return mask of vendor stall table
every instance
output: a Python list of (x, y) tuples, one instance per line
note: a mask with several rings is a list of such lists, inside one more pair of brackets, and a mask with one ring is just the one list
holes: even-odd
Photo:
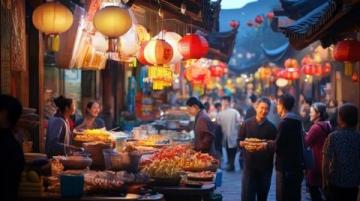
[(187, 187), (179, 186), (156, 186), (152, 187), (153, 190), (160, 193), (164, 195), (166, 201), (185, 201), (183, 200), (190, 201), (199, 201), (204, 200), (202, 201), (207, 201), (211, 200), (211, 196), (215, 188), (215, 184), (205, 184), (200, 188)]
[(59, 195), (55, 194), (44, 194), (43, 196), (35, 197), (24, 197), (19, 200), (24, 201), (76, 201), (116, 201), (162, 201), (164, 197), (162, 194), (158, 194), (146, 196), (141, 197), (137, 199), (133, 199), (129, 198), (112, 196), (84, 196), (80, 198), (63, 198)]

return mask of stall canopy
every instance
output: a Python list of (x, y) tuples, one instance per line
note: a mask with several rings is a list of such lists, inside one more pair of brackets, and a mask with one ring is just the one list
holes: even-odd
[[(280, 0), (282, 9), (275, 9), (274, 12), (275, 16), (272, 22), (272, 27), (274, 31), (281, 32), (289, 39), (291, 46), (297, 49), (302, 49), (319, 39), (323, 47), (327, 47), (347, 37), (357, 29), (360, 22), (360, 0), (347, 1), (345, 0), (316, 0), (318, 1), (310, 0)], [(281, 22), (282, 18), (289, 18), (295, 21), (289, 24), (282, 24)]]

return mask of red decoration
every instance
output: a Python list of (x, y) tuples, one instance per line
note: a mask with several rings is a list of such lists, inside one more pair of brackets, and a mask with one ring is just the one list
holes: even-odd
[(179, 51), (182, 55), (184, 60), (189, 59), (198, 59), (204, 56), (208, 53), (209, 47), (207, 40), (203, 37), (197, 34), (188, 34), (183, 37), (182, 37), (178, 43), (178, 49)]
[(235, 20), (231, 20), (229, 24), (229, 26), (233, 29), (234, 29), (238, 28), (240, 24), (239, 21)]
[(257, 17), (256, 15), (255, 22), (260, 25), (261, 24), (262, 24), (264, 19), (263, 18), (262, 16), (258, 15)]
[(303, 65), (301, 70), (302, 70), (303, 73), (307, 75), (315, 75), (317, 70), (316, 69), (314, 65), (310, 64), (306, 65)]
[(185, 74), (184, 75), (187, 80), (193, 84), (201, 84), (205, 85), (210, 80), (211, 76), (211, 74), (208, 68), (196, 67), (190, 67), (185, 70)]
[(218, 62), (213, 62), (213, 65), (209, 67), (211, 75), (213, 77), (222, 77), (227, 71), (227, 65), (224, 63), (220, 61), (216, 61)]
[(151, 64), (147, 61), (146, 60), (144, 56), (144, 50), (148, 42), (143, 42), (145, 43), (142, 43), (139, 50), (137, 54), (137, 58), (139, 62), (145, 65), (149, 65)]
[(335, 60), (340, 61), (346, 61), (353, 62), (360, 61), (360, 41), (352, 40), (345, 40), (338, 42), (335, 46), (333, 53), (333, 56)]
[(359, 80), (359, 76), (358, 73), (354, 72), (351, 78), (353, 82), (357, 82)]
[(271, 20), (274, 18), (274, 12), (269, 12), (267, 13), (267, 17), (270, 21)]

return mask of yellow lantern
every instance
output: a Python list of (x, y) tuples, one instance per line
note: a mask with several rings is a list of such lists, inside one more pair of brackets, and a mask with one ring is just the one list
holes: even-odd
[(39, 31), (43, 32), (47, 35), (54, 35), (67, 31), (71, 26), (73, 22), (73, 17), (72, 13), (68, 8), (61, 4), (56, 2), (48, 2), (41, 5), (35, 9), (32, 16), (32, 20), (34, 25)]
[(116, 51), (117, 43), (116, 44), (118, 37), (119, 37), (124, 34), (131, 28), (132, 24), (132, 20), (128, 10), (127, 9), (116, 6), (107, 6), (96, 12), (93, 21), (94, 26), (99, 32), (108, 37), (109, 41), (109, 47), (108, 52), (114, 52)]
[(58, 34), (62, 33), (66, 31), (70, 28), (73, 23), (73, 16), (71, 11), (65, 6), (59, 3), (55, 2), (48, 2), (43, 4), (42, 4), (35, 9), (32, 16), (32, 21), (35, 27), (41, 32), (45, 33), (49, 37), (46, 43), (47, 48), (58, 52), (60, 44)]

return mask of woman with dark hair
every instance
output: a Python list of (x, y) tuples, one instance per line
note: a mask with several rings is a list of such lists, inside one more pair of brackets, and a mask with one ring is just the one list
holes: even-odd
[(84, 113), (84, 118), (79, 119), (76, 123), (76, 129), (96, 129), (103, 128), (105, 127), (105, 123), (104, 120), (99, 117), (98, 118), (100, 111), (101, 113), (101, 107), (99, 103), (95, 101), (89, 101), (86, 106), (85, 115)]
[(326, 110), (326, 104), (319, 102), (315, 102), (310, 108), (310, 121), (314, 124), (310, 128), (308, 133), (305, 136), (304, 142), (306, 146), (311, 148), (313, 152), (315, 164), (315, 167), (307, 172), (306, 177), (307, 175), (307, 183), (312, 201), (322, 201), (321, 191), (320, 191), (322, 183), (322, 173), (321, 169), (322, 159), (322, 151), (324, 143), (329, 133), (332, 132), (332, 127), (329, 121), (327, 121), (328, 116)]
[(360, 182), (360, 133), (356, 129), (358, 122), (358, 108), (352, 104), (346, 103), (339, 108), (338, 113), (338, 129), (330, 134), (324, 143), (323, 154), (323, 184), (328, 195), (329, 201), (356, 201), (358, 194)]
[(56, 115), (49, 120), (48, 125), (45, 146), (45, 151), (49, 158), (50, 157), (58, 155), (64, 155), (68, 154), (72, 150), (80, 150), (76, 147), (71, 144), (72, 138), (72, 134), (70, 126), (71, 117), (75, 112), (75, 104), (73, 99), (64, 97), (65, 96), (60, 96), (54, 99), (55, 104), (58, 110)]
[(218, 156), (217, 155), (215, 151), (215, 143), (214, 145), (215, 137), (215, 126), (214, 124), (206, 113), (204, 105), (200, 102), (200, 100), (195, 97), (192, 97), (187, 100), (186, 104), (188, 108), (188, 112), (193, 116), (195, 116), (194, 131), (195, 135), (194, 146), (194, 150), (199, 151), (204, 153), (208, 153), (214, 156)]

